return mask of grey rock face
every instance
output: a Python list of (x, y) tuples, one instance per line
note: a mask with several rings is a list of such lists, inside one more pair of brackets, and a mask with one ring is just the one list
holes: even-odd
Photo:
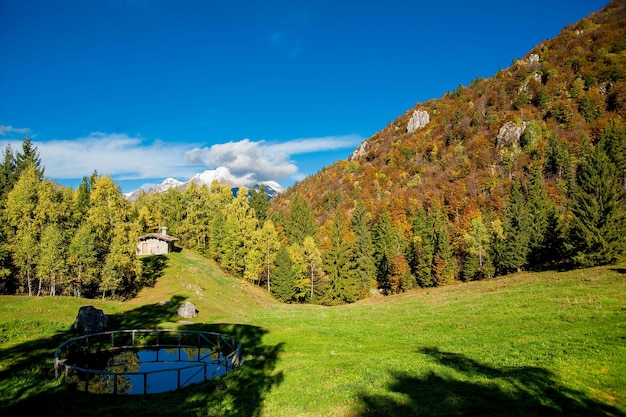
[(177, 314), (182, 317), (185, 318), (190, 318), (197, 317), (198, 312), (194, 304), (190, 302), (186, 301), (187, 302), (182, 303), (180, 307), (177, 310)]
[(526, 122), (524, 122), (520, 125), (514, 122), (506, 122), (500, 129), (496, 139), (497, 141), (497, 148), (500, 149), (505, 147), (509, 147), (518, 146), (520, 138), (526, 127)]
[(424, 127), (429, 121), (430, 117), (428, 112), (423, 110), (415, 110), (407, 126), (407, 132), (412, 133), (419, 129)]
[(95, 333), (105, 331), (108, 327), (108, 320), (103, 311), (92, 306), (81, 306), (75, 320), (72, 326), (72, 330), (84, 334)]

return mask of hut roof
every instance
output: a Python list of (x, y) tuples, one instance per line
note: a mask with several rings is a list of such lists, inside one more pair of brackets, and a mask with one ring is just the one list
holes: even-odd
[(171, 242), (178, 241), (179, 239), (175, 237), (167, 235), (160, 233), (150, 233), (139, 237), (140, 242), (141, 241), (153, 238), (167, 242)]

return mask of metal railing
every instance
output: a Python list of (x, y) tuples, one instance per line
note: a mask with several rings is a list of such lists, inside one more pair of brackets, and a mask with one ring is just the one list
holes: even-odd
[[(118, 394), (163, 392), (182, 388), (192, 384), (205, 381), (230, 372), (243, 363), (241, 344), (237, 344), (233, 336), (211, 332), (187, 330), (152, 329), (140, 329), (136, 330), (121, 330), (95, 333), (68, 339), (57, 348), (54, 355), (55, 380), (61, 378), (74, 382), (79, 390), (95, 393), (109, 393)], [(156, 391), (150, 389), (150, 381), (159, 376), (162, 380), (165, 373), (175, 374), (175, 388)], [(161, 369), (140, 370), (140, 364), (149, 362), (165, 364)], [(143, 362), (137, 353), (145, 350), (155, 352), (155, 359)], [(112, 365), (110, 359), (115, 354), (124, 355), (123, 351), (130, 353), (119, 363)], [(168, 351), (167, 358), (161, 360), (158, 353), (163, 350)], [(172, 385), (173, 376), (167, 381)], [(173, 361), (170, 357), (177, 352)], [(178, 364), (167, 368), (168, 364)], [(190, 365), (179, 366), (185, 362)], [(141, 390), (136, 384), (142, 384)]]

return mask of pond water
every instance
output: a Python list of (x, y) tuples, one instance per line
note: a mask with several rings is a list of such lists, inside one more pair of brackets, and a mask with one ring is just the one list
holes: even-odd
[(232, 365), (231, 361), (218, 352), (205, 348), (176, 347), (172, 348), (131, 349), (108, 352), (102, 352), (74, 361), (73, 365), (92, 371), (105, 371), (96, 373), (86, 372), (76, 372), (75, 381), (79, 389), (96, 393), (147, 394), (171, 391), (218, 377), (224, 375)]

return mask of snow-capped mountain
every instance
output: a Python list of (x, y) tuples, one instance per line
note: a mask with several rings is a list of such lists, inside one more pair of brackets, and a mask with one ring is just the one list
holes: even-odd
[(173, 178), (167, 178), (161, 183), (155, 186), (141, 188), (132, 192), (125, 193), (126, 198), (132, 201), (136, 201), (139, 195), (143, 192), (150, 194), (157, 193), (162, 193), (166, 191), (170, 188), (177, 188), (181, 190), (185, 190), (192, 181), (197, 185), (201, 185), (205, 184), (209, 186), (216, 180), (223, 185), (229, 186), (235, 195), (239, 188), (245, 187), (252, 189), (264, 187), (269, 197), (272, 198), (283, 192), (284, 188), (275, 181), (264, 181), (252, 186), (245, 184), (231, 175), (227, 169), (218, 168), (214, 170), (206, 170), (193, 176), (187, 181), (183, 182)]

